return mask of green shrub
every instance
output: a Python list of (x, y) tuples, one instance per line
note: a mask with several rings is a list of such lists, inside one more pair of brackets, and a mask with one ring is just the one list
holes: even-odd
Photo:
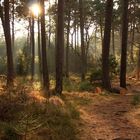
[[(102, 64), (101, 66), (102, 59), (98, 60), (101, 62), (99, 62), (99, 66), (97, 66), (97, 68), (92, 69), (90, 73), (90, 81), (91, 83), (95, 81), (98, 81), (102, 79), (102, 66), (101, 68)], [(110, 73), (110, 77), (112, 78), (116, 75), (117, 75), (119, 71), (118, 67), (118, 63), (116, 58), (112, 55), (110, 55), (109, 60)]]
[[(39, 103), (41, 102), (34, 101), (30, 98), (27, 100), (23, 100), (19, 97), (12, 99), (12, 96), (8, 101), (7, 97), (3, 97), (0, 101), (0, 111), (3, 111), (0, 115), (0, 131), (4, 132), (4, 137), (8, 140), (20, 140), (20, 137), (25, 136), (23, 137), (28, 137), (28, 135), (31, 135), (33, 140), (38, 134), (38, 129), (41, 133), (45, 127), (45, 132), (43, 135), (49, 139), (54, 140), (75, 140), (77, 139), (76, 135), (77, 131), (75, 123), (74, 124), (75, 120), (79, 118), (79, 113), (77, 109), (74, 105), (70, 104), (66, 104), (63, 106), (59, 106), (51, 104), (47, 102)], [(32, 136), (32, 132), (37, 135), (33, 136), (35, 135)]]
[(21, 140), (22, 138), (22, 136), (18, 135), (14, 129), (13, 127), (9, 127), (5, 128), (5, 133), (4, 131), (6, 140)]
[(102, 78), (102, 70), (100, 69), (96, 69), (92, 70), (92, 71), (90, 75), (90, 82), (92, 83), (94, 81), (103, 79)]
[(63, 82), (63, 86), (64, 90), (69, 91), (67, 92), (76, 91), (78, 90), (78, 83), (76, 83), (76, 82), (71, 80), (67, 78), (64, 78)]
[(140, 104), (140, 95), (136, 95), (133, 97), (132, 104), (132, 105), (136, 105), (135, 106)]
[(92, 86), (90, 82), (88, 81), (84, 81), (80, 83), (79, 88), (80, 91), (91, 91), (93, 87)]
[(119, 71), (118, 67), (118, 63), (116, 58), (112, 55), (110, 55), (109, 60), (110, 68), (111, 78), (113, 78), (113, 76), (117, 75)]

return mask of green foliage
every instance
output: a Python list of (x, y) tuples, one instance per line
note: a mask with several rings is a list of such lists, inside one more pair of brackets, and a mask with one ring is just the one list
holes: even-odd
[(6, 127), (5, 127), (4, 131), (5, 135), (5, 139), (8, 140), (20, 140), (20, 138), (21, 140), (20, 135), (18, 135), (13, 127), (10, 127), (10, 125)]
[(64, 78), (63, 82), (63, 86), (64, 90), (69, 91), (67, 92), (76, 91), (78, 90), (78, 83), (76, 83), (76, 82), (71, 80), (67, 78)]
[(140, 95), (134, 95), (134, 96), (131, 103), (133, 103), (131, 104), (135, 106), (140, 104)]
[(21, 49), (18, 53), (17, 62), (16, 70), (18, 75), (27, 75), (29, 63), (29, 56), (27, 56), (27, 48), (29, 48), (25, 45), (22, 50)]
[(6, 57), (2, 56), (4, 57), (0, 57), (0, 74), (6, 74)]
[(109, 60), (110, 67), (111, 77), (117, 75), (118, 73), (118, 63), (116, 59), (113, 55), (110, 55)]
[[(98, 65), (99, 66), (95, 66), (97, 67), (91, 70), (90, 78), (90, 81), (91, 83), (95, 81), (101, 80), (102, 78), (102, 70), (101, 65), (102, 59), (100, 59), (100, 61)], [(111, 78), (112, 78), (116, 75), (117, 75), (119, 70), (118, 69), (119, 65), (118, 67), (118, 62), (116, 58), (112, 55), (110, 55), (109, 59), (110, 73)]]
[(79, 90), (82, 91), (91, 91), (93, 88), (90, 82), (88, 81), (84, 81), (80, 83), (79, 86)]
[(102, 79), (102, 70), (100, 69), (95, 70), (97, 69), (93, 69), (90, 75), (90, 80), (91, 84), (93, 81), (100, 80)]

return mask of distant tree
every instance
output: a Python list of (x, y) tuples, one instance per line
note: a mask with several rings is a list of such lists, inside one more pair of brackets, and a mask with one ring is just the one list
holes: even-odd
[(31, 50), (32, 54), (31, 57), (32, 55), (31, 62), (31, 79), (33, 80), (34, 79), (35, 67), (35, 39), (34, 26), (34, 17), (31, 13)]
[(67, 18), (67, 41), (66, 46), (67, 44), (66, 49), (66, 73), (65, 74), (68, 79), (69, 75), (69, 53), (70, 45), (69, 41), (70, 29), (71, 13), (70, 1), (68, 0), (66, 4), (67, 4), (67, 10), (66, 8), (67, 12), (66, 10)]
[(64, 53), (64, 0), (58, 0), (58, 10), (57, 15), (58, 13), (57, 26), (57, 38), (56, 53), (56, 86), (55, 88), (56, 94), (60, 95), (62, 93), (63, 87), (63, 69)]
[(122, 5), (123, 3), (123, 8), (122, 23), (122, 37), (121, 52), (121, 60), (120, 75), (120, 86), (124, 88), (126, 88), (126, 72), (127, 56), (127, 48), (128, 32), (128, 21), (129, 23), (128, 18), (128, 6), (129, 0), (123, 0), (122, 3), (123, 1)]
[(107, 0), (106, 5), (105, 23), (104, 36), (102, 50), (102, 70), (103, 74), (102, 75), (102, 79), (103, 87), (108, 90), (110, 90), (111, 86), (110, 82), (110, 78), (109, 63), (109, 58), (110, 46), (111, 30), (112, 15), (113, 7), (113, 0)]
[(4, 32), (5, 39), (6, 43), (7, 55), (7, 85), (8, 87), (13, 85), (14, 79), (14, 70), (13, 59), (12, 46), (11, 37), (10, 22), (10, 13), (9, 15), (10, 7), (9, 0), (4, 0), (4, 5), (3, 7), (0, 3), (0, 15), (1, 19)]

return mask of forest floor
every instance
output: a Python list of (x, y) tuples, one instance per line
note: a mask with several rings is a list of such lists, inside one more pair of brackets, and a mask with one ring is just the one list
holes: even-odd
[[(34, 132), (31, 139), (30, 138), (26, 140), (32, 140), (32, 139), (37, 140), (67, 140), (82, 140), (140, 140), (140, 82), (133, 80), (127, 80), (129, 84), (128, 90), (127, 94), (123, 95), (112, 93), (108, 93), (104, 91), (100, 94), (92, 92), (88, 92), (72, 91), (68, 92), (64, 91), (62, 98), (66, 106), (59, 110), (51, 107), (44, 113), (45, 108), (39, 112), (35, 110), (35, 112), (43, 115), (39, 116), (35, 116), (35, 120), (39, 120), (40, 125), (40, 117), (44, 124), (45, 120), (47, 125), (44, 132), (44, 128), (40, 128), (38, 133), (38, 129)], [(31, 95), (28, 103), (28, 100), (24, 102), (25, 106), (23, 110), (21, 105), (26, 96), (18, 97), (14, 98), (13, 103), (7, 106), (8, 101), (7, 100), (7, 95), (6, 98), (2, 96), (0, 102), (3, 108), (7, 107), (11, 109), (11, 106), (12, 105), (14, 109), (16, 105), (16, 110), (10, 110), (16, 113), (19, 105), (20, 112), (25, 116), (22, 112), (29, 114), (29, 120), (30, 116), (29, 110), (25, 109), (32, 105), (30, 102), (33, 98), (34, 100), (40, 103), (35, 105), (39, 108), (42, 108), (42, 104), (44, 107), (44, 101), (45, 99), (41, 93), (42, 92), (35, 91), (39, 89), (35, 90), (27, 95)], [(80, 117), (81, 118), (77, 119), (77, 111), (80, 111)], [(38, 134), (43, 132), (43, 139)], [(3, 119), (1, 111), (0, 113), (0, 118)], [(68, 122), (70, 118), (74, 123)], [(76, 130), (71, 126), (73, 123)], [(4, 118), (8, 116), (3, 113)], [(34, 110), (33, 111), (31, 106), (31, 113), (32, 111), (34, 114)], [(114, 82), (116, 87), (117, 83), (118, 82)], [(70, 117), (66, 115), (70, 113)], [(34, 115), (31, 114), (31, 119)], [(61, 127), (57, 125), (56, 124), (62, 125)], [(66, 130), (66, 123), (68, 127), (69, 126)], [(15, 89), (20, 91), (22, 89)], [(68, 113), (64, 110), (67, 109)], [(3, 99), (5, 100), (3, 104)], [(15, 102), (19, 102), (18, 104)], [(3, 130), (2, 125), (1, 128)], [(76, 137), (74, 136), (76, 133)], [(46, 102), (45, 105), (46, 108)], [(60, 111), (60, 113), (57, 112)], [(38, 127), (38, 122), (37, 125)], [(37, 88), (37, 84), (36, 85)], [(48, 111), (49, 110), (49, 114)]]
[(129, 92), (125, 95), (110, 95), (112, 94), (95, 95), (88, 93), (89, 94), (88, 99), (91, 101), (86, 105), (84, 105), (79, 107), (80, 109), (82, 121), (79, 124), (80, 133), (79, 134), (80, 140), (140, 140), (140, 105), (139, 107), (140, 99), (140, 86), (138, 82), (137, 82), (127, 91)]

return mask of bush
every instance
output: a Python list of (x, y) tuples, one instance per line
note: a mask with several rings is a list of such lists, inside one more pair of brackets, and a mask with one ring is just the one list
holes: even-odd
[(110, 69), (111, 77), (112, 77), (118, 74), (118, 72), (119, 72), (117, 59), (112, 55), (110, 55), (109, 60), (110, 65)]
[(76, 82), (71, 80), (67, 78), (64, 78), (63, 83), (64, 90), (68, 91), (69, 92), (78, 90), (78, 83), (76, 83)]
[(33, 140), (36, 137), (40, 138), (43, 132), (43, 129), (45, 129), (44, 135), (45, 139), (47, 137), (48, 140), (76, 140), (76, 127), (74, 123), (74, 120), (79, 118), (79, 113), (77, 109), (74, 105), (70, 104), (65, 104), (64, 106), (60, 106), (52, 104), (53, 103), (45, 102), (41, 103), (36, 101), (31, 101), (34, 99), (26, 97), (29, 99), (25, 100), (22, 100), (23, 95), (17, 95), (17, 97), (13, 97), (7, 98), (7, 96), (2, 95), (4, 96), (0, 96), (0, 130), (5, 133), (3, 138), (9, 140), (20, 140), (20, 138), (24, 136), (25, 137), (31, 136)]
[(88, 81), (84, 81), (80, 83), (79, 88), (80, 91), (91, 91), (93, 88), (90, 82)]
[(91, 74), (90, 75), (90, 83), (92, 83), (94, 81), (101, 80), (102, 78), (102, 70), (100, 69), (96, 69), (98, 70), (92, 70)]
[(16, 68), (17, 74), (22, 76), (23, 75), (27, 75), (29, 66), (29, 62), (30, 56), (26, 55), (28, 54), (27, 49), (28, 46), (25, 45), (22, 49), (22, 51), (21, 49), (18, 53), (17, 59), (17, 63)]
[[(99, 66), (96, 66), (98, 67), (92, 70), (91, 69), (90, 80), (91, 83), (95, 81), (98, 81), (102, 79), (102, 68), (100, 63), (102, 62), (102, 59), (100, 59)], [(113, 55), (110, 55), (109, 59), (110, 73), (110, 77), (112, 78), (116, 75), (117, 75), (119, 71), (118, 67), (118, 63), (116, 59)]]
[(6, 127), (5, 127), (4, 131), (4, 135), (6, 135), (2, 138), (5, 140), (22, 140), (22, 136), (18, 134), (17, 133), (13, 127), (10, 127), (10, 125)]
[(132, 104), (132, 105), (136, 105), (135, 106), (140, 104), (140, 95), (136, 95), (133, 97)]

